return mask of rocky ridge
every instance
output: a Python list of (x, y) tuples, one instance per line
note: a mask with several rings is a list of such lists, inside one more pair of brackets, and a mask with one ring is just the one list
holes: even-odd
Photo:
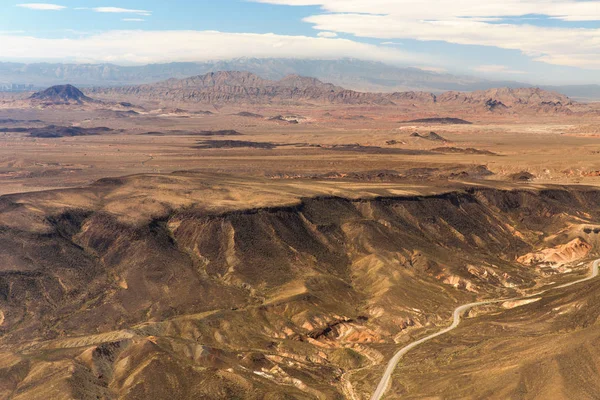
[[(345, 379), (344, 373), (383, 363), (382, 344), (393, 344), (418, 328), (445, 325), (452, 311), (447, 305), (469, 300), (474, 295), (499, 297), (527, 288), (539, 279), (537, 260), (531, 266), (514, 263), (520, 256), (540, 251), (540, 247), (557, 246), (579, 238), (576, 249), (597, 241), (595, 232), (569, 228), (575, 222), (597, 220), (599, 192), (582, 188), (508, 191), (474, 188), (435, 195), (352, 199), (336, 197), (311, 197), (260, 208), (211, 209), (209, 204), (231, 204), (233, 184), (208, 189), (207, 176), (185, 173), (105, 179), (87, 188), (0, 197), (0, 259), (5, 260), (0, 279), (0, 397), (27, 398), (135, 399), (150, 398), (276, 399), (341, 398), (346, 383), (359, 389), (370, 380)], [(241, 193), (248, 205), (263, 198), (269, 184), (254, 192), (245, 187)], [(551, 280), (561, 279), (559, 271), (552, 271)]]
[(405, 106), (446, 106), (480, 111), (499, 112), (529, 111), (542, 112), (568, 112), (574, 104), (567, 96), (537, 88), (525, 88), (517, 89), (503, 88), (472, 92), (448, 92), (438, 95), (422, 92), (371, 93), (349, 90), (311, 78), (291, 75), (277, 81), (264, 79), (252, 73), (236, 71), (223, 71), (205, 74), (184, 79), (172, 79), (152, 84), (107, 88), (93, 88), (88, 93), (105, 96), (130, 96), (149, 100), (217, 104), (323, 104)]

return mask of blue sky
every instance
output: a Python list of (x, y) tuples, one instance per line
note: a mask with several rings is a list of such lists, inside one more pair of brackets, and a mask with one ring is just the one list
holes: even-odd
[(58, 0), (50, 2), (33, 2), (0, 0), (0, 61), (32, 61), (137, 64), (176, 61), (200, 61), (241, 57), (360, 58), (404, 66), (414, 66), (436, 71), (539, 83), (600, 83), (600, 1), (552, 0), (463, 0), (456, 2), (445, 0), (236, 0), (170, 0)]
[[(227, 32), (269, 33), (273, 32), (292, 35), (316, 35), (310, 24), (303, 23), (302, 19), (318, 12), (319, 7), (293, 7), (236, 0), (197, 0), (193, 1), (133, 0), (118, 0), (110, 3), (104, 0), (93, 2), (86, 0), (66, 0), (53, 3), (68, 8), (58, 11), (34, 10), (17, 6), (18, 0), (0, 0), (0, 30), (22, 30), (42, 36), (61, 37), (65, 35), (65, 30), (88, 32), (123, 29), (176, 30), (215, 30)], [(139, 15), (133, 12), (127, 13), (102, 13), (78, 9), (86, 7), (110, 7), (134, 10), (149, 10), (152, 15)], [(124, 21), (128, 19), (142, 19), (145, 21)]]

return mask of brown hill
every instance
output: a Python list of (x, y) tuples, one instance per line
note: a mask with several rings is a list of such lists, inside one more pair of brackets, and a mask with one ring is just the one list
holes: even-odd
[(437, 96), (431, 93), (420, 92), (370, 93), (348, 90), (332, 84), (322, 82), (317, 79), (291, 75), (277, 81), (264, 79), (252, 73), (230, 71), (213, 73), (182, 79), (173, 79), (152, 84), (112, 88), (93, 88), (90, 93), (107, 96), (132, 96), (148, 100), (218, 104), (343, 104), (347, 105), (432, 106), (476, 112), (521, 110), (546, 111), (564, 111), (574, 104), (567, 96), (537, 88), (527, 89), (510, 89), (506, 88), (468, 93), (458, 92), (448, 92)]
[(313, 78), (306, 78), (295, 75), (290, 76), (278, 81), (271, 81), (247, 72), (218, 72), (182, 79), (173, 79), (153, 84), (115, 88), (94, 88), (91, 93), (119, 95), (132, 95), (140, 98), (165, 101), (207, 103), (332, 103), (355, 104), (378, 103), (382, 101), (381, 95), (375, 94), (365, 94), (351, 91), (329, 84), (323, 83)]
[(573, 105), (573, 101), (566, 96), (558, 93), (537, 88), (520, 88), (516, 89), (506, 88), (498, 88), (482, 91), (478, 91), (469, 93), (459, 92), (447, 92), (437, 96), (437, 103), (470, 106), (481, 106), (482, 104), (490, 111), (507, 111), (513, 109), (522, 109), (527, 108), (536, 111), (549, 111), (562, 109), (567, 107)]

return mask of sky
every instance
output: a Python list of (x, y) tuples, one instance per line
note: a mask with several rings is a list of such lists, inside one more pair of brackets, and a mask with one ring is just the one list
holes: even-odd
[(600, 0), (308, 0), (58, 0), (47, 3), (0, 0), (0, 61), (33, 62), (111, 63), (129, 65), (183, 61), (203, 61), (250, 57), (270, 57), (322, 59), (355, 58), (378, 61), (393, 65), (418, 67), (432, 71), (543, 84), (569, 84), (600, 83)]

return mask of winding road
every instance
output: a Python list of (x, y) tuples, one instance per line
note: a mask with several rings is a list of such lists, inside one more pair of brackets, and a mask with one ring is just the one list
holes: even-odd
[(388, 363), (384, 374), (370, 400), (380, 400), (385, 393), (391, 380), (391, 376), (402, 357), (411, 350), (423, 343), (447, 333), (458, 327), (461, 321), (461, 317), (464, 313), (472, 308), (479, 306), (510, 301), (526, 300), (543, 294), (556, 289), (564, 288), (579, 284), (588, 281), (597, 277), (599, 273), (600, 258), (592, 263), (591, 273), (588, 277), (572, 282), (519, 298), (514, 298), (483, 301), (463, 305), (455, 309), (453, 315), (453, 322), (451, 326), (440, 331), (413, 342), (399, 350)]

